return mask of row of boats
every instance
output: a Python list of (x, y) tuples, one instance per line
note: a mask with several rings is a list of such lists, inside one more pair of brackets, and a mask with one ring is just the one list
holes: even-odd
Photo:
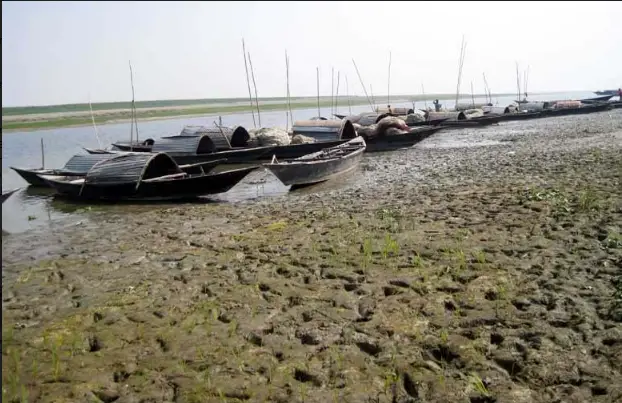
[[(175, 199), (208, 195), (227, 192), (254, 170), (261, 168), (268, 169), (285, 185), (295, 188), (322, 182), (342, 173), (354, 169), (360, 162), (364, 152), (387, 151), (409, 147), (443, 129), (486, 126), (504, 121), (604, 111), (619, 106), (620, 102), (587, 101), (573, 107), (538, 106), (539, 110), (505, 108), (501, 113), (484, 105), (476, 115), (467, 109), (450, 112), (416, 111), (405, 108), (387, 108), (352, 116), (339, 116), (329, 119), (319, 117), (294, 123), (290, 136), (302, 137), (304, 142), (296, 144), (251, 146), (251, 134), (243, 127), (187, 127), (179, 134), (140, 142), (114, 143), (110, 149), (85, 149), (88, 153), (75, 155), (60, 169), (33, 169), (12, 167), (30, 186), (51, 188), (61, 195), (72, 198), (91, 200), (116, 200)], [(216, 172), (215, 167), (225, 164), (244, 164), (249, 166)], [(3, 194), (4, 201), (11, 194)]]
[(254, 170), (264, 167), (269, 170), (284, 184), (293, 188), (306, 186), (325, 181), (336, 175), (354, 169), (361, 160), (367, 145), (361, 135), (337, 145), (290, 160), (280, 161), (273, 155), (272, 160), (267, 163), (217, 172), (213, 172), (218, 165), (226, 163), (226, 159), (211, 159), (207, 161), (181, 165), (169, 154), (161, 152), (123, 152), (117, 153), (79, 154), (72, 157), (63, 168), (49, 170), (12, 168), (26, 180), (30, 186), (52, 188), (65, 197), (94, 201), (99, 200), (119, 201), (124, 200), (154, 200), (181, 199), (227, 192)]

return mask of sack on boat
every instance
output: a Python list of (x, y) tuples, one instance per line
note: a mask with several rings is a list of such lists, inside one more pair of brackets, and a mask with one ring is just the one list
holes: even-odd
[(306, 136), (299, 134), (292, 136), (291, 143), (289, 143), (293, 145), (296, 144), (301, 144), (314, 143), (315, 139), (311, 137)]
[(482, 109), (467, 109), (469, 110), (464, 110), (463, 113), (465, 114), (467, 119), (475, 118), (484, 116), (484, 113)]
[(259, 129), (253, 129), (249, 130), (250, 137), (249, 144), (253, 144), (255, 146), (284, 145), (289, 145), (291, 141), (290, 137), (285, 129), (277, 128), (261, 128)]
[(357, 135), (362, 137), (365, 139), (369, 139), (375, 137), (377, 134), (377, 126), (378, 125), (374, 124), (367, 126), (363, 126), (355, 124), (356, 126), (356, 131)]
[(425, 121), (425, 114), (421, 111), (417, 111), (421, 113), (415, 113), (400, 117), (402, 119), (408, 124), (416, 123)]
[(410, 130), (405, 121), (397, 117), (389, 116), (382, 119), (377, 123), (375, 132), (377, 136), (396, 135), (407, 133)]

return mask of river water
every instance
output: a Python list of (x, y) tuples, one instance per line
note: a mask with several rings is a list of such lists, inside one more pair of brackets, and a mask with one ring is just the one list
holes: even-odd
[[(61, 167), (73, 155), (85, 152), (82, 147), (99, 147), (92, 127), (74, 127), (34, 131), (5, 133), (2, 137), (2, 192), (16, 188), (23, 188), (2, 205), (2, 228), (10, 233), (21, 232), (32, 229), (43, 229), (77, 222), (84, 218), (83, 214), (91, 208), (103, 208), (118, 209), (118, 206), (94, 207), (66, 203), (53, 197), (51, 190), (44, 189), (24, 188), (27, 184), (9, 167), (37, 168), (42, 165), (41, 141), (43, 140), (45, 167), (54, 168)], [(212, 200), (223, 202), (244, 200), (287, 193), (288, 189), (265, 170), (258, 170), (246, 178), (227, 193), (208, 198)], [(220, 118), (215, 115), (138, 122), (139, 134), (141, 139), (177, 134), (186, 125), (212, 125)], [(129, 139), (130, 123), (126, 122), (98, 126), (99, 136), (105, 146), (115, 141)], [(456, 144), (455, 140), (457, 131), (451, 130), (423, 141), (420, 147), (441, 147)], [(261, 112), (261, 123), (263, 127), (286, 127), (286, 111)], [(253, 116), (249, 113), (222, 115), (222, 123), (226, 126), (241, 125), (248, 128), (253, 128)], [(529, 97), (533, 100), (570, 99), (587, 98), (595, 95), (589, 92), (551, 94)], [(317, 108), (293, 110), (294, 120), (308, 119), (317, 115)], [(304, 191), (321, 192), (343, 184), (343, 180), (338, 180), (331, 184), (312, 188)], [(515, 97), (493, 97), (493, 102), (499, 105), (509, 105)], [(352, 114), (369, 111), (368, 105), (351, 106)], [(341, 105), (335, 113), (349, 114), (349, 107)], [(416, 107), (431, 106), (431, 100), (417, 102)], [(330, 116), (330, 108), (320, 108), (321, 116)], [(396, 107), (411, 107), (410, 103), (392, 103)], [(484, 140), (472, 142), (480, 146), (488, 144)], [(475, 98), (475, 102), (485, 102), (485, 98)], [(449, 106), (454, 106), (452, 101), (441, 101)], [(367, 154), (365, 158), (374, 158), (374, 154)], [(458, 144), (467, 144), (463, 137)], [(463, 98), (460, 102), (469, 102)]]

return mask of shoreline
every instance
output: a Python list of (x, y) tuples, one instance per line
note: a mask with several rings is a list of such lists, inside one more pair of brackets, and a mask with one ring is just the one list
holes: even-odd
[[(3, 115), (2, 131), (9, 133), (22, 131), (26, 132), (49, 129), (73, 127), (84, 127), (92, 125), (92, 118), (89, 111), (75, 111), (36, 113), (17, 115)], [(138, 121), (162, 120), (205, 115), (219, 115), (223, 116), (238, 113), (250, 113), (252, 109), (250, 105), (235, 105), (211, 106), (207, 104), (194, 104), (163, 107), (143, 108), (136, 108)], [(98, 110), (93, 112), (96, 124), (101, 125), (127, 122), (131, 121), (131, 109), (118, 109)], [(400, 103), (430, 101), (430, 97), (444, 101), (454, 99), (455, 95), (445, 94), (432, 94), (428, 96), (397, 97), (390, 102), (399, 104)], [(317, 108), (317, 101), (312, 99), (299, 99), (291, 103), (292, 110)], [(270, 103), (262, 105), (260, 100), (260, 111), (267, 111), (271, 112), (287, 110), (288, 106), (287, 102), (279, 103)], [(350, 106), (359, 106), (369, 104), (365, 98), (357, 97), (351, 100)], [(326, 107), (331, 106), (331, 99), (321, 99), (320, 107)], [(347, 100), (340, 99), (339, 106), (347, 109)], [(494, 94), (493, 97), (508, 96), (512, 94)], [(471, 99), (464, 96), (460, 99)]]
[[(27, 132), (42, 130), (63, 128), (84, 127), (92, 126), (92, 120), (90, 116), (86, 118), (73, 117), (64, 117), (52, 120), (26, 120), (14, 122), (3, 123), (2, 131), (9, 133), (22, 131)], [(157, 110), (163, 115), (159, 116), (148, 116), (152, 111), (144, 111), (141, 118), (141, 111), (137, 110), (138, 122), (175, 119), (189, 117), (196, 117), (204, 115), (214, 115), (225, 116), (235, 114), (251, 113), (251, 106), (232, 106), (230, 111), (223, 108), (206, 110), (199, 107), (178, 110), (172, 109), (165, 109)], [(131, 114), (129, 110), (105, 116), (94, 117), (97, 125), (104, 125), (130, 122), (132, 118), (123, 116)], [(287, 111), (287, 104), (270, 104), (264, 105), (260, 111), (271, 112)], [(304, 104), (292, 105), (292, 110), (303, 109), (308, 109), (318, 105)], [(367, 102), (351, 103), (351, 106), (359, 106), (367, 104)], [(320, 107), (326, 107), (332, 105), (329, 103), (320, 103)], [(80, 120), (79, 123), (66, 122), (69, 121)], [(41, 125), (35, 126), (38, 122)], [(192, 112), (193, 108), (197, 111)], [(13, 127), (18, 125), (21, 127)]]

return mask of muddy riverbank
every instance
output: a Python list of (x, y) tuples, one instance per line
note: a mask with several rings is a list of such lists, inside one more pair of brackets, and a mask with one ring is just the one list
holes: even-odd
[(355, 177), (342, 188), (226, 204), (214, 203), (161, 208), (125, 208), (103, 214), (95, 209), (83, 221), (48, 232), (30, 232), (3, 237), (3, 398), (27, 401), (180, 402), (268, 401), (281, 402), (587, 402), (612, 402), (622, 399), (622, 301), (616, 304), (614, 280), (622, 274), (622, 111), (507, 124), (478, 130), (444, 131), (409, 150), (368, 156)]

